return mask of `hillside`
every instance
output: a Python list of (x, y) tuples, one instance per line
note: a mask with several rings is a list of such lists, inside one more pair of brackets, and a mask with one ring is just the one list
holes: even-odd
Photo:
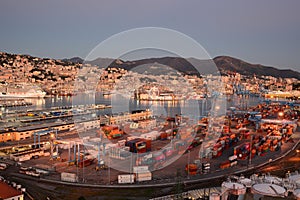
[(257, 76), (271, 76), (279, 78), (279, 77), (284, 78), (295, 78), (300, 79), (300, 73), (292, 70), (286, 69), (283, 70), (268, 66), (264, 66), (259, 64), (251, 64), (239, 59), (227, 56), (219, 56), (214, 58), (214, 61), (218, 67), (221, 72), (226, 71), (230, 71), (237, 72), (244, 75), (251, 75), (255, 74)]
[[(198, 71), (202, 74), (212, 74), (216, 72), (215, 65), (222, 74), (225, 74), (229, 71), (239, 73), (243, 75), (253, 76), (254, 74), (259, 77), (264, 76), (272, 76), (278, 78), (296, 78), (300, 80), (300, 73), (289, 69), (278, 69), (273, 67), (260, 65), (261, 64), (251, 64), (239, 59), (227, 56), (219, 56), (211, 60), (200, 60), (192, 58), (184, 59), (185, 58), (174, 57), (152, 58), (133, 61), (122, 61), (118, 60), (118, 62), (115, 61), (110, 64), (111, 67), (116, 67), (123, 68), (127, 70), (130, 70), (140, 65), (148, 64), (153, 63), (157, 63), (169, 66), (181, 72), (188, 74), (198, 74), (194, 67), (197, 67)], [(99, 58), (90, 62), (101, 67), (106, 66), (102, 63), (111, 63), (104, 59)]]
[[(147, 64), (156, 63), (169, 66), (178, 71), (192, 75), (198, 74), (198, 70), (202, 74), (212, 74), (217, 72), (215, 65), (222, 74), (227, 74), (228, 71), (237, 72), (243, 75), (253, 76), (254, 74), (259, 77), (264, 76), (272, 76), (278, 78), (296, 78), (300, 80), (300, 73), (289, 69), (282, 70), (269, 66), (265, 66), (258, 64), (252, 64), (239, 59), (227, 56), (220, 56), (216, 57), (212, 60), (200, 60), (193, 58), (186, 59), (178, 57), (171, 57), (153, 58), (130, 61), (115, 60), (108, 58), (98, 58), (94, 60), (85, 62), (82, 58), (76, 57), (68, 59), (57, 60), (46, 58), (38, 58), (27, 55), (17, 55), (0, 52), (0, 68), (2, 68), (2, 75), (5, 75), (4, 71), (10, 72), (16, 71), (15, 67), (19, 67), (23, 66), (31, 72), (46, 70), (53, 73), (52, 78), (55, 79), (60, 77), (54, 77), (57, 73), (62, 74), (59, 76), (70, 76), (68, 72), (74, 76), (74, 71), (67, 68), (71, 67), (74, 69), (83, 62), (99, 66), (99, 68), (107, 67), (109, 65), (113, 67), (123, 68), (127, 70), (130, 70), (138, 66)], [(27, 72), (27, 76), (31, 76), (31, 74)], [(7, 71), (11, 66), (12, 70)], [(52, 71), (52, 67), (57, 68)], [(41, 73), (41, 75), (46, 75), (45, 73)], [(194, 67), (198, 67), (196, 71)]]

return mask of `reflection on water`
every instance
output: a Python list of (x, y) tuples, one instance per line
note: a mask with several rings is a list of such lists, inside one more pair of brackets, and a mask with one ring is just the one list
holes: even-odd
[(45, 104), (45, 99), (43, 98), (28, 98), (30, 99), (25, 99), (26, 102), (30, 103), (35, 106), (36, 109), (42, 109)]
[[(53, 97), (42, 99), (27, 99), (25, 100), (33, 104), (32, 106), (6, 108), (9, 110), (21, 110), (38, 109), (42, 109), (56, 107), (62, 107), (76, 105), (82, 105), (99, 104), (112, 105), (112, 109), (101, 110), (99, 114), (108, 114), (122, 112), (130, 112), (136, 110), (149, 109), (153, 111), (155, 115), (162, 115), (174, 116), (177, 114), (181, 114), (185, 115), (187, 113), (190, 115), (200, 116), (206, 115), (208, 111), (212, 108), (212, 99), (195, 100), (175, 101), (141, 101), (130, 98), (130, 99), (121, 98), (117, 96), (113, 95), (104, 95), (101, 93), (97, 93), (95, 94), (79, 94), (72, 97), (68, 96), (58, 97)], [(260, 99), (256, 97), (251, 97), (244, 99), (237, 96), (232, 96), (229, 101), (221, 101), (226, 104), (227, 108), (234, 106), (235, 107), (243, 106), (250, 107), (259, 103)]]

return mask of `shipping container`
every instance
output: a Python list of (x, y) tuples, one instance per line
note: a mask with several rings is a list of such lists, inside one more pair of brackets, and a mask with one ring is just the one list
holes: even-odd
[(147, 166), (137, 166), (133, 167), (133, 173), (139, 173), (148, 172), (149, 171), (149, 167)]
[(221, 169), (225, 169), (230, 167), (231, 165), (230, 161), (226, 161), (222, 163), (221, 162), (220, 167)]
[(165, 161), (166, 157), (163, 153), (164, 152), (158, 151), (156, 152), (154, 152), (153, 155), (153, 160), (156, 162), (160, 162)]
[(150, 171), (146, 171), (142, 173), (136, 173), (136, 180), (137, 182), (148, 181), (152, 180), (152, 173)]
[(153, 156), (152, 154), (148, 154), (142, 157), (138, 157), (136, 160), (136, 165), (152, 165), (154, 163)]
[(109, 149), (109, 155), (112, 159), (113, 158), (121, 160), (124, 160), (130, 156), (131, 156), (131, 152), (130, 154), (129, 149), (128, 147), (122, 147), (124, 148), (118, 147), (113, 147)]
[(78, 182), (78, 178), (76, 174), (72, 173), (62, 172), (61, 175), (61, 181), (72, 182)]
[(161, 132), (160, 135), (160, 139), (163, 140), (167, 140), (168, 138), (168, 134), (165, 132)]
[(186, 165), (185, 169), (187, 173), (191, 174), (189, 175), (193, 175), (197, 174), (198, 166), (195, 164), (188, 164), (190, 165)]
[(130, 152), (137, 153), (143, 153), (151, 151), (151, 140), (141, 138), (137, 138), (126, 142), (125, 145), (129, 147), (130, 147)]
[(118, 182), (119, 184), (134, 183), (134, 181), (135, 179), (133, 174), (130, 174), (126, 175), (118, 175)]

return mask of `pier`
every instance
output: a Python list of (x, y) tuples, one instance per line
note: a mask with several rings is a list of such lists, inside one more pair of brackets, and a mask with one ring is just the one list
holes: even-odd
[(3, 108), (14, 107), (27, 106), (31, 106), (32, 104), (33, 103), (27, 102), (23, 99), (1, 99), (0, 97), (0, 108), (3, 107)]

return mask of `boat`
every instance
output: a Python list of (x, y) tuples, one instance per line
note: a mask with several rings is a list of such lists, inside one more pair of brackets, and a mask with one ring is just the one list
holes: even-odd
[(46, 92), (44, 91), (39, 87), (35, 85), (23, 83), (21, 84), (12, 84), (8, 85), (0, 86), (0, 98), (44, 98), (46, 94)]
[(265, 98), (291, 98), (295, 97), (295, 99), (299, 98), (300, 96), (300, 92), (295, 90), (293, 91), (269, 91), (266, 93), (265, 94)]

